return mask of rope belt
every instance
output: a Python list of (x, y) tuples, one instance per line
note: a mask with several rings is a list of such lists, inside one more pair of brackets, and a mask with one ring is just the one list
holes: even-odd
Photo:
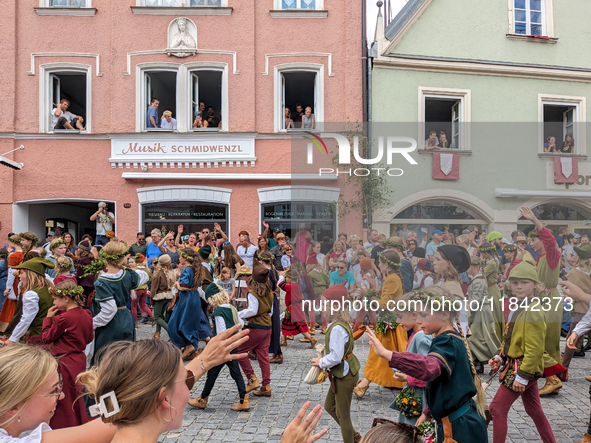
[(487, 288), (490, 288), (497, 285), (497, 283), (492, 283), (494, 284), (487, 285)]

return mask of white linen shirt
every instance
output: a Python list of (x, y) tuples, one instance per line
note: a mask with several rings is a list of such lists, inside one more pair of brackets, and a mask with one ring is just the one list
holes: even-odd
[[(349, 335), (344, 327), (340, 325), (336, 325), (331, 331), (329, 339), (331, 346), (331, 352), (320, 359), (319, 364), (320, 368), (327, 369), (334, 367), (343, 361), (344, 365), (343, 376), (347, 375), (349, 371), (349, 364), (343, 360), (345, 350), (345, 346), (349, 338)], [(332, 322), (328, 327), (332, 326)]]

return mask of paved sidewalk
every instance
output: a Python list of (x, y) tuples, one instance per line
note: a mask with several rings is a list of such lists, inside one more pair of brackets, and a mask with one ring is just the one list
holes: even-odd
[[(329, 388), (328, 383), (310, 386), (303, 382), (310, 367), (310, 359), (315, 356), (315, 351), (307, 349), (308, 344), (300, 343), (297, 338), (284, 349), (284, 364), (271, 366), (273, 396), (260, 398), (251, 396), (252, 409), (248, 412), (233, 412), (229, 407), (237, 402), (238, 397), (235, 385), (227, 369), (223, 370), (210, 397), (207, 409), (199, 410), (189, 407), (185, 410), (182, 428), (164, 435), (159, 441), (166, 443), (237, 442), (278, 442), (285, 427), (293, 419), (304, 402), (309, 399), (314, 404), (322, 404)], [(569, 373), (570, 381), (565, 384), (559, 395), (541, 399), (543, 408), (552, 425), (558, 443), (579, 442), (586, 429), (589, 416), (589, 383), (584, 378), (591, 368), (590, 358), (574, 358)], [(395, 395), (388, 389), (372, 385), (362, 400), (352, 399), (352, 417), (355, 428), (363, 434), (369, 430), (374, 416), (396, 420), (398, 413), (388, 407)], [(518, 399), (511, 412), (507, 442), (540, 441), (532, 419), (525, 413), (522, 402)], [(342, 442), (339, 428), (326, 412), (316, 429), (329, 428), (329, 433), (320, 442)], [(367, 336), (356, 341), (355, 353), (364, 367), (369, 350)], [(138, 336), (141, 340), (153, 336), (153, 328), (148, 325), (140, 325)], [(496, 379), (487, 390), (487, 398), (490, 403), (499, 385)], [(192, 397), (198, 397), (205, 382), (201, 379), (192, 391)], [(252, 363), (260, 380), (260, 372), (257, 362)], [(489, 428), (489, 441), (492, 441), (492, 423)], [(325, 337), (317, 333), (321, 343)], [(162, 339), (169, 339), (163, 330)], [(483, 381), (489, 380), (489, 376), (482, 376)], [(538, 382), (543, 387), (544, 379)], [(565, 342), (562, 338), (562, 348)]]

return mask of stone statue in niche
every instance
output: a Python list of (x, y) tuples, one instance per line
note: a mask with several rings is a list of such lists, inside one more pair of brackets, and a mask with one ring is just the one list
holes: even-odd
[(193, 21), (187, 18), (182, 17), (174, 19), (170, 24), (168, 31), (168, 43), (167, 54), (176, 56), (177, 57), (186, 57), (190, 55), (195, 55), (197, 51), (197, 31), (196, 26)]

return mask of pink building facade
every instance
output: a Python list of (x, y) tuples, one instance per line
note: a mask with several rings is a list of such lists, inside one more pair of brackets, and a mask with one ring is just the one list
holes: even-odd
[[(279, 0), (249, 1), (223, 0), (36, 0), (32, 2), (8, 2), (1, 15), (0, 58), (6, 67), (0, 73), (0, 95), (3, 99), (4, 117), (0, 122), (0, 154), (24, 147), (3, 157), (23, 165), (20, 170), (0, 166), (0, 236), (4, 239), (9, 232), (33, 231), (41, 238), (58, 225), (78, 238), (85, 233), (94, 234), (95, 224), (88, 219), (102, 200), (115, 215), (116, 236), (128, 240), (155, 227), (174, 230), (182, 222), (186, 231), (195, 232), (218, 221), (234, 242), (241, 229), (257, 235), (264, 220), (290, 234), (289, 218), (295, 214), (317, 238), (335, 237), (338, 231), (361, 232), (361, 217), (339, 221), (334, 204), (345, 190), (344, 179), (315, 181), (302, 186), (292, 183), (292, 130), (285, 128), (285, 106), (295, 113), (296, 103), (312, 107), (317, 131), (324, 122), (363, 121), (362, 4), (352, 0)], [(84, 118), (85, 130), (55, 130), (52, 112), (61, 99), (69, 100), (69, 111)], [(157, 121), (167, 109), (176, 121), (176, 129), (149, 129), (146, 114), (153, 98), (158, 98)], [(214, 111), (208, 128), (194, 127), (201, 102)]]

